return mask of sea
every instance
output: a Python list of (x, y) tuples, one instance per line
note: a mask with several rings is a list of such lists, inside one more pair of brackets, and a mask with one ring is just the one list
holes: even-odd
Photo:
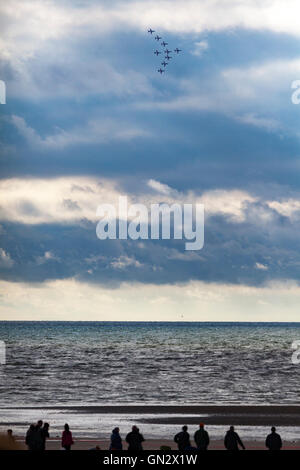
[[(6, 343), (6, 364), (0, 365), (0, 430), (12, 426), (18, 435), (24, 434), (30, 423), (42, 419), (50, 422), (53, 433), (58, 435), (64, 423), (69, 422), (77, 436), (94, 437), (105, 437), (116, 424), (127, 430), (139, 417), (132, 415), (99, 415), (92, 413), (74, 411), (69, 407), (76, 406), (86, 407), (101, 405), (167, 405), (215, 404), (219, 405), (240, 404), (300, 404), (300, 365), (292, 362), (292, 343), (300, 340), (300, 323), (133, 322), (0, 322), (0, 340)], [(174, 431), (179, 426), (143, 424), (143, 430), (151, 437), (158, 437)], [(266, 430), (245, 427), (244, 431), (256, 436)], [(300, 429), (285, 429), (293, 435), (300, 434)], [(223, 429), (215, 427), (214, 434), (223, 433)]]

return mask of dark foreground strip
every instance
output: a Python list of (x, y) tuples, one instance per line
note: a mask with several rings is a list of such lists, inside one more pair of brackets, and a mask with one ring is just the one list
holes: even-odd
[(42, 453), (25, 451), (0, 451), (0, 461), (7, 462), (6, 467), (13, 468), (26, 468), (29, 464), (31, 469), (36, 468), (52, 468), (55, 470), (58, 468), (80, 468), (84, 469), (103, 468), (121, 468), (132, 469), (145, 467), (154, 468), (158, 466), (175, 467), (185, 466), (196, 467), (219, 464), (223, 467), (227, 465), (233, 466), (237, 465), (243, 469), (242, 465), (261, 464), (273, 465), (274, 464), (285, 466), (300, 458), (300, 451), (282, 451), (273, 453), (268, 451), (243, 451), (233, 452), (223, 451), (191, 452), (182, 453), (174, 451), (146, 451), (139, 453), (99, 451), (47, 451)]

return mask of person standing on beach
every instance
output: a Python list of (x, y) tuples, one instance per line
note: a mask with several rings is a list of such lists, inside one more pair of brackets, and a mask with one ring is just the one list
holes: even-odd
[(139, 429), (137, 426), (133, 426), (131, 432), (127, 434), (126, 438), (126, 442), (129, 444), (128, 449), (130, 451), (139, 451), (143, 450), (142, 446), (142, 442), (146, 441), (145, 440), (143, 436), (139, 431)]
[(245, 451), (245, 447), (242, 441), (239, 436), (234, 430), (234, 426), (230, 426), (230, 428), (227, 432), (224, 441), (225, 448), (228, 450), (235, 450), (233, 451), (239, 450), (239, 445)]
[(177, 444), (178, 448), (179, 451), (183, 451), (191, 447), (190, 438), (190, 436), (188, 432), (187, 433), (188, 428), (187, 426), (183, 426), (182, 429), (182, 431), (175, 435), (174, 440)]
[(109, 449), (110, 450), (122, 450), (122, 441), (121, 437), (119, 433), (119, 428), (117, 427), (113, 429), (111, 436), (111, 443)]
[(64, 430), (62, 434), (62, 440), (61, 444), (64, 449), (68, 451), (72, 450), (71, 449), (71, 447), (74, 443), (72, 436), (72, 433), (69, 428), (69, 425), (66, 423), (64, 426)]
[(280, 450), (282, 447), (282, 442), (281, 437), (277, 432), (276, 434), (276, 429), (277, 428), (273, 427), (271, 429), (271, 434), (270, 434), (267, 436), (265, 444), (268, 449), (272, 451)]
[(28, 447), (29, 450), (34, 451), (32, 450), (37, 450), (36, 445), (36, 426), (33, 424), (31, 424), (26, 434), (25, 442)]
[(41, 430), (41, 437), (42, 439), (41, 450), (45, 450), (46, 448), (46, 439), (50, 437), (49, 432), (49, 423), (44, 423), (44, 425), (42, 429)]
[(7, 436), (10, 442), (11, 441), (13, 443), (15, 443), (15, 438), (14, 438), (12, 429), (8, 429), (7, 432)]
[(43, 429), (42, 431), (43, 421), (41, 420), (39, 420), (36, 425), (35, 428), (35, 437), (36, 445), (35, 443), (36, 449), (37, 450), (44, 450), (43, 447)]
[(199, 428), (195, 433), (194, 435), (194, 439), (198, 450), (207, 450), (208, 446), (210, 441), (208, 433), (205, 429), (204, 431), (204, 424), (202, 423), (200, 423)]

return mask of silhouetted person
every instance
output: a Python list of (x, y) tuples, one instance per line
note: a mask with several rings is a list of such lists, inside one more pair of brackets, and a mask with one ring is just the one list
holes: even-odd
[(122, 450), (122, 441), (121, 437), (119, 433), (119, 428), (117, 427), (113, 429), (111, 436), (111, 443), (109, 449), (110, 450)]
[(239, 450), (239, 444), (245, 451), (245, 447), (239, 436), (234, 430), (234, 426), (230, 426), (229, 432), (228, 430), (227, 432), (224, 441), (225, 448), (228, 450)]
[(36, 448), (35, 450), (43, 450), (43, 430), (42, 432), (43, 421), (41, 420), (39, 420), (36, 425), (35, 428), (36, 434), (35, 432)]
[(143, 450), (142, 447), (142, 442), (145, 440), (143, 436), (139, 431), (139, 429), (135, 426), (133, 426), (131, 432), (127, 434), (126, 438), (126, 442), (129, 444), (128, 449), (130, 451), (138, 451)]
[(68, 451), (72, 450), (71, 449), (71, 446), (74, 444), (72, 436), (72, 433), (69, 428), (69, 425), (66, 423), (64, 426), (64, 430), (62, 434), (62, 440), (61, 444), (64, 449)]
[(205, 429), (204, 431), (204, 424), (202, 423), (200, 423), (199, 428), (200, 429), (196, 431), (194, 435), (194, 439), (198, 449), (201, 450), (207, 450), (209, 443), (210, 442), (208, 433)]
[(25, 442), (28, 447), (29, 450), (37, 450), (36, 443), (36, 434), (37, 430), (35, 425), (33, 424), (31, 424), (26, 434)]
[(42, 446), (41, 444), (42, 449), (40, 450), (45, 450), (46, 446), (46, 439), (50, 437), (49, 432), (49, 423), (44, 423), (43, 429), (42, 427), (41, 430)]
[(8, 439), (14, 442), (15, 440), (14, 438), (12, 429), (8, 429), (7, 431), (7, 435)]
[(270, 434), (267, 436), (265, 444), (268, 449), (272, 451), (279, 450), (282, 448), (282, 441), (280, 436), (277, 432), (276, 434), (276, 429), (277, 428), (273, 427), (271, 429), (271, 434)]
[(190, 436), (188, 432), (187, 433), (188, 428), (187, 426), (183, 426), (182, 429), (182, 431), (175, 435), (174, 440), (177, 444), (178, 448), (179, 451), (183, 451), (191, 447), (190, 438)]

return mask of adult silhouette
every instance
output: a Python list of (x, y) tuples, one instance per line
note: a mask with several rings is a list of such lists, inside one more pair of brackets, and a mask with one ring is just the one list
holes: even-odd
[(245, 451), (245, 447), (243, 443), (238, 434), (234, 431), (234, 426), (230, 426), (230, 428), (227, 432), (224, 441), (225, 448), (228, 450), (239, 450), (239, 445)]
[(195, 433), (194, 435), (194, 439), (198, 450), (207, 450), (208, 446), (210, 441), (208, 433), (204, 428), (204, 424), (202, 423), (200, 423), (199, 428)]
[(179, 452), (180, 451), (183, 451), (191, 447), (190, 438), (190, 436), (188, 432), (187, 433), (188, 428), (187, 426), (183, 426), (182, 429), (182, 431), (176, 434), (174, 438), (174, 442), (176, 442), (178, 447)]
[(282, 448), (282, 443), (281, 436), (277, 433), (276, 432), (276, 428), (274, 427), (271, 428), (271, 433), (267, 436), (265, 444), (268, 449), (272, 451), (279, 450)]

